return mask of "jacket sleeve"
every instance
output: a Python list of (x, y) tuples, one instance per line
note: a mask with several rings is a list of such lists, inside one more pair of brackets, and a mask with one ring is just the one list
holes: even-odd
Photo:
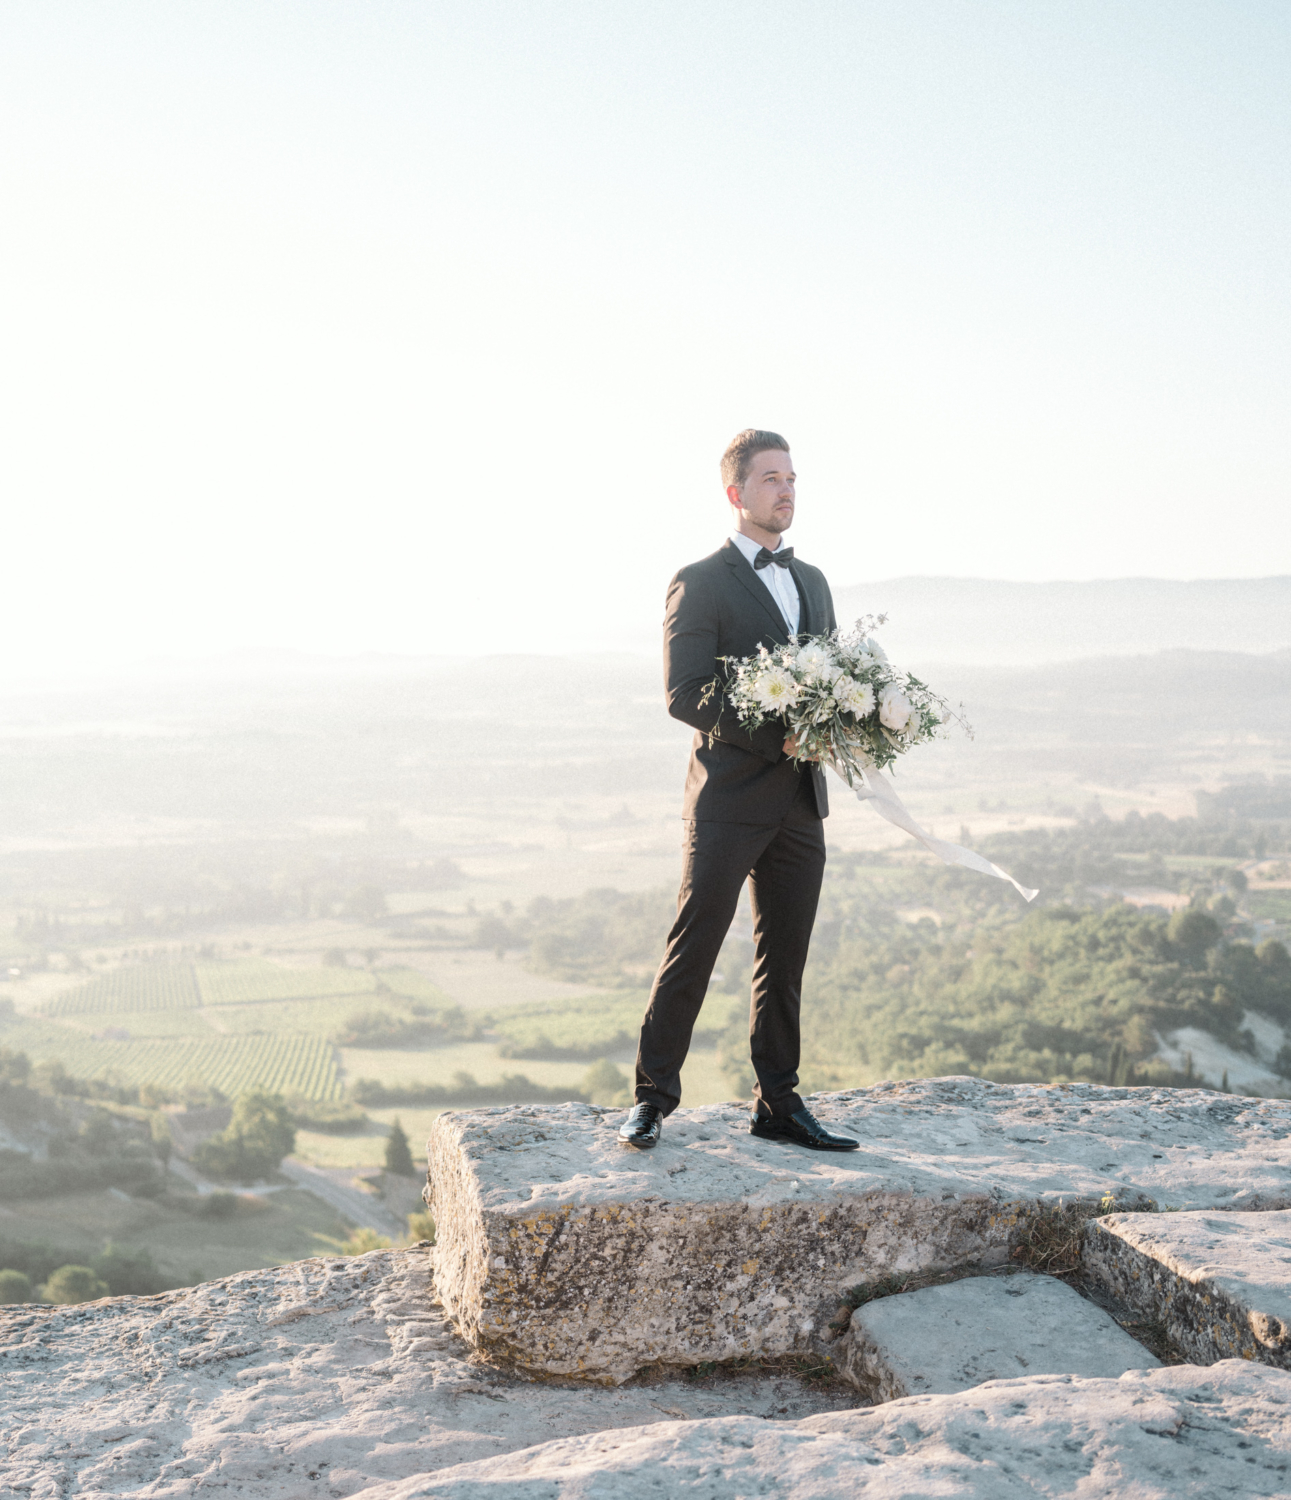
[(710, 685), (724, 674), (725, 667), (719, 660), (719, 619), (716, 599), (706, 581), (684, 570), (675, 577), (668, 591), (664, 628), (664, 673), (668, 712), (673, 717), (718, 740), (757, 755), (775, 764), (782, 758), (785, 727), (779, 720), (769, 721), (751, 736), (740, 724), (735, 711), (723, 701), (720, 684), (710, 693)]
[(826, 633), (831, 633), (837, 629), (837, 623), (831, 590), (822, 573), (821, 575), (821, 583), (825, 594), (827, 622)]

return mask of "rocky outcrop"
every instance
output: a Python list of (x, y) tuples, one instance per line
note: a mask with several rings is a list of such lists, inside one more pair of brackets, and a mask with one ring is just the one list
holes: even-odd
[(1130, 1370), (1154, 1369), (1159, 1362), (1104, 1311), (1062, 1282), (1046, 1276), (1022, 1273), (1008, 1276), (977, 1276), (873, 1301), (858, 1309), (832, 1351), (842, 1373), (869, 1401), (884, 1402), (914, 1394), (959, 1392), (988, 1381), (1030, 1375), (1060, 1374), (1115, 1378)]
[(1158, 1322), (1188, 1358), (1204, 1364), (1235, 1356), (1291, 1369), (1291, 1210), (1229, 1214), (1186, 1212), (1166, 1214), (1116, 1214), (1090, 1222), (1085, 1235), (1083, 1263), (1118, 1299), (1143, 1317)]
[(785, 1421), (850, 1405), (854, 1397), (815, 1391), (785, 1374), (667, 1381), (615, 1391), (524, 1382), (477, 1363), (434, 1305), (425, 1249), (299, 1262), (147, 1298), (114, 1298), (75, 1307), (0, 1307), (0, 1498), (16, 1500), (119, 1496), (166, 1500), (210, 1495), (260, 1500), (317, 1500), (522, 1449), (561, 1436), (737, 1413)]
[(925, 1500), (929, 1495), (973, 1500), (1215, 1500), (1216, 1496), (1285, 1497), (1291, 1472), (1291, 1374), (1231, 1360), (1208, 1370), (1185, 1366), (1127, 1375), (1117, 1380), (1044, 1377), (992, 1382), (959, 1395), (909, 1397), (877, 1408), (775, 1424), (746, 1417), (653, 1426), (546, 1443), (533, 1449), (362, 1492), (363, 1500), (655, 1500), (661, 1496), (701, 1495), (706, 1500), (742, 1500), (762, 1494), (786, 1500)]
[[(117, 1298), (75, 1307), (0, 1308), (0, 1498), (228, 1496), (386, 1500), (701, 1494), (715, 1500), (747, 1495), (1049, 1497), (1279, 1495), (1291, 1492), (1291, 1371), (1284, 1370), (1291, 1317), (1291, 1109), (1283, 1102), (1143, 1090), (999, 1088), (969, 1080), (937, 1080), (817, 1098), (818, 1114), (865, 1141), (855, 1156), (820, 1156), (751, 1137), (737, 1108), (678, 1112), (655, 1153), (628, 1153), (613, 1139), (620, 1112), (573, 1105), (446, 1114), (432, 1135), (433, 1200), (442, 1240), (437, 1248), (309, 1260), (149, 1298)], [(1080, 1217), (1043, 1213), (1050, 1205), (1109, 1196), (1181, 1209), (1174, 1213), (1117, 1213), (1089, 1224), (1083, 1240), (1086, 1269), (1200, 1362), (1235, 1351), (1244, 1359), (1163, 1370), (1104, 1313), (1058, 1281), (1003, 1266), (1018, 1238), (1072, 1233)], [(827, 1350), (841, 1379), (821, 1388), (755, 1361), (739, 1375), (701, 1362)]]
[(992, 1085), (975, 1079), (942, 1079), (814, 1096), (810, 1105), (828, 1126), (861, 1137), (864, 1149), (852, 1155), (821, 1154), (749, 1136), (745, 1111), (734, 1105), (679, 1111), (666, 1122), (662, 1143), (648, 1154), (625, 1150), (614, 1137), (621, 1112), (583, 1105), (527, 1106), (447, 1113), (431, 1133), (429, 1200), (440, 1232), (435, 1257), (437, 1291), (462, 1334), (482, 1355), (538, 1373), (620, 1383), (645, 1365), (735, 1360), (753, 1354), (815, 1353), (845, 1289), (897, 1273), (1003, 1263), (1041, 1207), (1077, 1199), (1151, 1202), (1186, 1209), (1283, 1207), (1291, 1203), (1291, 1120), (1283, 1104), (1196, 1091)]

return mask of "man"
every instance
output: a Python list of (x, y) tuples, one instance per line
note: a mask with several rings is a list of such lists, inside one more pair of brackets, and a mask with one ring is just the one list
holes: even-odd
[(792, 742), (774, 721), (750, 735), (710, 685), (725, 670), (720, 660), (787, 643), (791, 636), (822, 633), (836, 628), (832, 599), (823, 573), (796, 559), (782, 539), (795, 517), (795, 477), (786, 440), (771, 431), (747, 430), (733, 439), (721, 462), (735, 532), (716, 553), (679, 571), (669, 587), (664, 628), (664, 670), (669, 713), (696, 728), (684, 795), (684, 860), (677, 914), (642, 1024), (636, 1068), (635, 1105), (618, 1134), (622, 1143), (642, 1150), (656, 1145), (663, 1120), (680, 1103), (680, 1072), (718, 953), (729, 930), (744, 881), (749, 880), (756, 942), (750, 1017), (751, 1054), (756, 1080), (750, 1133), (824, 1150), (853, 1150), (859, 1142), (825, 1132), (795, 1091), (798, 1081), (800, 987), (826, 859), (822, 821), (828, 810), (824, 770), (817, 764), (794, 764)]

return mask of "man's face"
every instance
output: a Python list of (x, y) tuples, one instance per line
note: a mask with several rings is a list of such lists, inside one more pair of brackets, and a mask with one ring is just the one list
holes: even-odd
[(745, 512), (747, 519), (762, 530), (776, 534), (785, 532), (792, 524), (795, 507), (795, 477), (790, 454), (782, 450), (765, 450), (754, 456), (744, 485), (728, 487), (727, 495), (732, 505)]

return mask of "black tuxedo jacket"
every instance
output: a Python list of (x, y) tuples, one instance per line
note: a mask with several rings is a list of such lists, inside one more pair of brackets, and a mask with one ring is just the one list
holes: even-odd
[[(790, 634), (775, 599), (738, 548), (729, 538), (714, 554), (679, 570), (669, 586), (664, 627), (664, 672), (669, 714), (697, 729), (692, 747), (685, 790), (683, 818), (701, 821), (779, 824), (798, 791), (800, 772), (782, 750), (786, 730), (780, 720), (770, 721), (752, 735), (742, 728), (734, 711), (716, 691), (702, 707), (700, 702), (713, 679), (727, 673), (719, 658), (749, 656), (761, 646), (786, 645)], [(820, 634), (836, 628), (832, 596), (822, 571), (795, 559), (789, 566), (800, 597), (799, 634)], [(823, 818), (829, 813), (825, 774), (819, 765), (809, 767), (818, 815)]]

